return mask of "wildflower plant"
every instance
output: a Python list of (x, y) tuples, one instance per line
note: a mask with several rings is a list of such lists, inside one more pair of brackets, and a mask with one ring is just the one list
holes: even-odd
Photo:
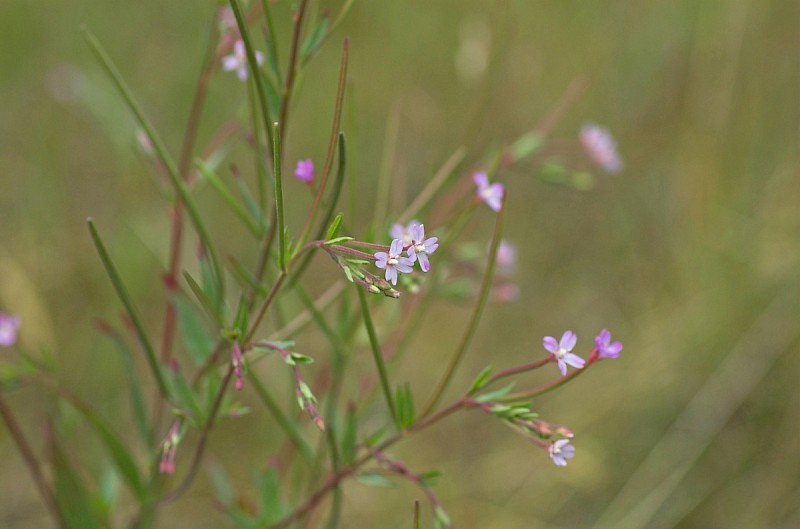
[[(500, 152), (475, 153), (478, 161), (471, 170), (461, 165), (467, 153), (459, 148), (402, 212), (388, 212), (367, 226), (338, 212), (343, 187), (356, 185), (347, 169), (348, 146), (341, 121), (347, 77), (349, 44), (342, 40), (337, 87), (331, 95), (333, 117), (324, 162), (316, 173), (310, 158), (298, 161), (294, 173), (313, 193), (310, 207), (283, 188), (284, 157), (297, 80), (323, 44), (333, 42), (338, 27), (353, 2), (347, 1), (328, 19), (309, 9), (309, 0), (297, 1), (289, 44), (279, 43), (274, 27), (285, 22), (273, 16), (271, 2), (230, 1), (210, 35), (215, 47), (203, 67), (177, 163), (113, 60), (88, 29), (83, 31), (90, 48), (136, 119), (156, 162), (151, 168), (169, 180), (172, 236), (169, 243), (162, 328), (148, 327), (95, 221), (88, 219), (89, 236), (126, 315), (117, 323), (101, 320), (97, 328), (126, 354), (131, 382), (130, 411), (139, 436), (135, 443), (99, 417), (90, 403), (60, 388), (56, 395), (83, 416), (107, 452), (110, 471), (120, 479), (130, 494), (108, 494), (84, 484), (54, 436), (48, 456), (36, 453), (0, 392), (0, 413), (51, 515), (62, 528), (111, 527), (112, 512), (133, 513), (123, 526), (151, 528), (166, 505), (180, 500), (208, 470), (210, 439), (225, 421), (251, 421), (241, 399), (250, 397), (268, 412), (269, 428), (282, 432), (283, 447), (260, 458), (278, 463), (259, 470), (261, 506), (245, 508), (236, 498), (246, 493), (234, 487), (218, 464), (211, 469), (220, 507), (236, 528), (338, 527), (343, 514), (343, 481), (375, 474), (415, 485), (428, 503), (434, 526), (444, 528), (455, 525), (436, 493), (435, 469), (417, 471), (415, 461), (399, 461), (392, 452), (398, 443), (414, 443), (414, 435), (458, 412), (477, 411), (512, 429), (542, 451), (525, 463), (533, 467), (549, 459), (558, 467), (573, 463), (576, 438), (571, 430), (541, 418), (535, 410), (534, 399), (565, 384), (601, 360), (617, 358), (623, 346), (604, 328), (581, 358), (576, 334), (567, 330), (560, 339), (543, 337), (544, 350), (530, 343), (531, 362), (500, 369), (488, 366), (463, 387), (455, 388), (456, 376), (477, 332), (494, 284), (507, 284), (518, 266), (515, 248), (502, 239), (507, 195), (515, 183), (502, 172), (545, 148), (549, 130), (537, 128), (511, 141)], [(404, 351), (420, 317), (448, 290), (442, 286), (458, 259), (456, 248), (467, 239), (483, 250), (488, 243), (465, 233), (466, 220), (475, 216), (493, 227), (487, 248), (470, 257), (481, 280), (469, 297), (472, 310), (457, 340), (436, 344), (450, 354), (430, 391), (396, 379), (391, 361), (416, 351)], [(244, 84), (242, 99), (248, 118), (237, 125), (246, 134), (199, 146), (198, 127), (208, 87), (221, 71), (234, 71)], [(215, 222), (197, 203), (196, 190), (207, 186), (236, 217), (240, 231), (259, 252), (252, 263), (227, 254), (208, 228)], [(17, 348), (20, 361), (38, 373), (31, 383), (52, 384), (52, 371), (18, 344), (19, 319), (0, 312), (0, 346)], [(237, 197), (220, 161), (239, 137), (246, 138), (255, 169), (251, 180), (242, 179), (232, 159), (229, 166), (241, 194)], [(521, 375), (553, 363), (561, 373), (542, 384), (524, 387)], [(288, 369), (295, 401), (287, 404), (277, 393), (281, 364)], [(589, 137), (605, 154), (592, 157), (607, 170), (620, 169), (607, 151), (615, 145)], [(354, 384), (349, 372), (369, 360), (370, 378)], [(326, 350), (310, 349), (314, 329), (328, 341)], [(193, 262), (186, 262), (181, 248), (193, 242), (198, 249)], [(306, 217), (300, 226), (287, 224), (289, 209)], [(309, 273), (313, 257), (326, 256), (324, 267)], [(391, 311), (390, 304), (414, 303), (415, 310)], [(143, 357), (147, 373), (134, 370), (136, 357)], [(279, 49), (289, 49), (284, 68), (278, 59)], [(444, 200), (446, 193), (461, 193), (460, 200)], [(41, 470), (51, 464), (53, 477)]]

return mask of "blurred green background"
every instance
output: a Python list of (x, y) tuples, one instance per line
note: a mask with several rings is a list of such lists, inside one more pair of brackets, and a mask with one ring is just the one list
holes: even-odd
[[(575, 80), (587, 82), (585, 91), (552, 134), (555, 145), (567, 145), (565, 163), (586, 167), (575, 142), (582, 122), (593, 121), (611, 128), (627, 166), (619, 176), (597, 175), (595, 188), (587, 192), (541, 183), (534, 163), (519, 165), (503, 176), (509, 193), (506, 238), (519, 246), (519, 302), (490, 306), (454, 388), (467, 383), (484, 365), (509, 366), (543, 354), (540, 338), (574, 329), (583, 354), (600, 328), (607, 327), (626, 345), (619, 360), (600, 364), (579, 381), (534, 403), (544, 417), (574, 429), (577, 454), (566, 469), (553, 466), (544, 453), (486, 416), (466, 413), (403, 443), (393, 452), (415, 470), (438, 468), (447, 473), (436, 489), (458, 528), (599, 528), (800, 527), (800, 277), (800, 3), (792, 0), (503, 1), (471, 0), (378, 2), (357, 0), (348, 18), (304, 74), (288, 139), (287, 160), (310, 156), (321, 166), (328, 134), (341, 37), (350, 37), (351, 57), (345, 127), (355, 152), (359, 205), (369, 213), (389, 115), (397, 113), (399, 130), (393, 170), (416, 191), (460, 144), (470, 149), (465, 170), (476, 167), (487, 148), (501, 146), (534, 127)], [(22, 342), (57, 354), (64, 381), (110, 416), (125, 404), (123, 364), (91, 324), (96, 317), (114, 318), (121, 310), (88, 238), (84, 219), (94, 217), (153, 330), (160, 326), (168, 219), (157, 179), (136, 149), (133, 121), (90, 54), (78, 28), (85, 22), (105, 45), (173, 151), (178, 150), (214, 9), (214, 2), (100, 1), (40, 2), (13, 0), (0, 4), (0, 308), (22, 316)], [(467, 321), (468, 307), (444, 304), (430, 315), (415, 347), (426, 356), (409, 355), (399, 371), (424, 397)], [(49, 523), (6, 429), (0, 430), (0, 527), (46, 527)], [(411, 527), (411, 502), (421, 494), (406, 483), (394, 489), (372, 489), (351, 481), (346, 488), (344, 527)], [(225, 519), (215, 508), (206, 476), (202, 476), (188, 497), (164, 510), (159, 527), (222, 527)], [(251, 432), (259, 445), (242, 449), (232, 472), (244, 476), (276, 438), (258, 413), (215, 437), (216, 454)], [(245, 92), (235, 76), (220, 74), (212, 84), (200, 142), (240, 108)], [(27, 432), (37, 440), (53, 402), (33, 387), (9, 394)], [(289, 2), (274, 5), (284, 53), (290, 29)], [(470, 227), (477, 241), (489, 237), (488, 209)], [(296, 208), (308, 207), (304, 189), (292, 181), (286, 193), (304, 193)], [(395, 196), (394, 214), (414, 196)], [(321, 1), (321, 9), (334, 10), (340, 3)], [(446, 344), (441, 353), (427, 343)]]

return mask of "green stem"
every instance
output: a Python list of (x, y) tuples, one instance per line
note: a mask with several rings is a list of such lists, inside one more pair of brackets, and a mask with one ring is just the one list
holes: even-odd
[(466, 330), (442, 377), (429, 401), (420, 417), (426, 417), (434, 408), (451, 381), (454, 374), (473, 338), (486, 304), (493, 279), (498, 247), (501, 239), (505, 210), (504, 201), (496, 218), (495, 227), (491, 244), (487, 266), (485, 271), (478, 299)]
[(280, 126), (277, 122), (273, 124), (273, 132), (272, 136), (273, 146), (273, 154), (275, 193), (277, 220), (277, 226), (279, 241), (279, 263), (280, 269), (284, 274), (287, 272), (286, 261), (286, 237), (283, 200), (282, 185), (281, 156), (281, 145)]
[(249, 68), (257, 88), (258, 97), (262, 113), (262, 119), (269, 143), (274, 144), (272, 127), (273, 121), (270, 115), (266, 87), (255, 53), (247, 22), (241, 7), (239, 0), (229, 0), (233, 12), (237, 22), (242, 39), (245, 45)]
[(368, 334), (372, 352), (379, 376), (383, 392), (393, 420), (398, 430), (402, 429), (398, 418), (393, 399), (392, 392), (388, 378), (387, 372), (375, 329), (372, 321), (367, 302), (365, 289), (361, 288), (356, 288), (358, 295), (365, 326)]

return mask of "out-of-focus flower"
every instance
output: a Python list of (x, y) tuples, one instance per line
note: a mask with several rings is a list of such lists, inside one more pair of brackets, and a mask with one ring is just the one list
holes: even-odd
[(309, 183), (313, 182), (315, 174), (314, 169), (313, 163), (311, 159), (305, 160), (298, 160), (294, 174), (297, 179), (305, 183)]
[[(248, 65), (245, 45), (242, 40), (237, 40), (234, 44), (233, 53), (222, 58), (222, 66), (224, 71), (231, 71), (236, 70), (238, 78), (242, 81), (248, 80)], [(262, 52), (256, 51), (255, 54), (257, 63), (262, 66), (264, 58)]]
[(496, 260), (497, 272), (504, 275), (510, 275), (514, 273), (516, 266), (517, 252), (515, 246), (507, 241), (501, 239), (497, 251)]
[(595, 345), (598, 352), (598, 358), (618, 358), (619, 354), (623, 347), (622, 343), (618, 341), (611, 343), (611, 333), (604, 328), (595, 339)]
[(412, 266), (414, 262), (409, 258), (405, 257), (401, 257), (403, 250), (403, 242), (399, 239), (394, 239), (391, 244), (389, 253), (383, 252), (377, 252), (373, 255), (376, 259), (376, 265), (378, 268), (385, 269), (385, 279), (395, 285), (397, 282), (398, 271), (402, 273), (409, 273), (413, 270)]
[(400, 239), (405, 247), (412, 243), (412, 233), (411, 231), (414, 226), (420, 224), (417, 220), (413, 220), (404, 226), (398, 223), (393, 224), (390, 229), (389, 233), (392, 239)]
[(576, 335), (571, 331), (567, 329), (562, 336), (561, 340), (557, 342), (555, 338), (548, 336), (543, 339), (543, 345), (546, 350), (553, 354), (557, 361), (562, 376), (566, 376), (568, 364), (576, 368), (582, 368), (585, 364), (584, 360), (570, 351), (575, 347), (577, 340)]
[(482, 171), (473, 174), (473, 180), (477, 187), (477, 195), (479, 199), (487, 204), (492, 209), (496, 212), (501, 210), (504, 194), (504, 186), (497, 182), (490, 184), (486, 173)]
[(587, 123), (582, 126), (580, 134), (580, 139), (583, 146), (592, 161), (607, 173), (616, 173), (622, 170), (623, 163), (617, 151), (616, 141), (607, 129), (598, 125)]
[(176, 420), (172, 425), (167, 435), (162, 444), (162, 455), (159, 467), (159, 473), (173, 474), (175, 470), (175, 464), (177, 449), (180, 440), (180, 421)]
[(554, 442), (548, 446), (549, 455), (552, 461), (558, 466), (566, 466), (567, 462), (566, 460), (574, 457), (575, 447), (571, 445), (569, 439), (561, 439)]
[(234, 342), (231, 351), (231, 363), (234, 370), (234, 374), (236, 378), (235, 386), (238, 391), (242, 390), (244, 385), (243, 367), (244, 359), (238, 342)]
[(20, 325), (20, 321), (18, 317), (8, 315), (4, 313), (0, 312), (0, 346), (9, 347), (13, 346), (16, 342), (18, 329)]
[(429, 271), (430, 267), (428, 256), (437, 250), (438, 246), (438, 237), (432, 237), (425, 240), (424, 224), (416, 224), (410, 227), (412, 241), (406, 253), (413, 262), (418, 260), (423, 273)]

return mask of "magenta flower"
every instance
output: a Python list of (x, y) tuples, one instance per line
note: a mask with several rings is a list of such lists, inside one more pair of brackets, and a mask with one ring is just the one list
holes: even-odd
[(173, 474), (175, 470), (175, 464), (177, 449), (180, 439), (180, 421), (176, 420), (172, 425), (165, 439), (162, 444), (162, 455), (159, 467), (159, 473)]
[(8, 315), (4, 313), (0, 312), (0, 346), (7, 347), (13, 346), (16, 342), (18, 329), (20, 325), (20, 321), (18, 317)]
[(566, 466), (567, 462), (566, 460), (574, 457), (575, 446), (571, 445), (569, 439), (561, 439), (554, 442), (548, 446), (549, 455), (552, 461), (558, 466)]
[(490, 185), (488, 180), (488, 176), (484, 171), (473, 173), (473, 180), (477, 186), (477, 195), (479, 199), (487, 204), (494, 212), (499, 212), (502, 206), (504, 194), (504, 186), (500, 183), (496, 182)]
[(604, 328), (595, 339), (595, 345), (597, 349), (599, 358), (618, 358), (619, 354), (623, 347), (622, 343), (618, 341), (611, 343), (611, 333)]
[(433, 237), (425, 239), (424, 224), (416, 224), (411, 227), (411, 234), (412, 242), (407, 251), (407, 254), (413, 263), (418, 260), (423, 273), (429, 271), (430, 267), (428, 258), (428, 254), (435, 252), (438, 247), (438, 237)]
[[(233, 53), (222, 58), (222, 67), (224, 71), (229, 71), (236, 70), (238, 78), (242, 81), (246, 81), (248, 77), (248, 69), (247, 56), (245, 46), (243, 40), (237, 40), (234, 44), (234, 48)], [(263, 55), (260, 51), (255, 51), (256, 61), (259, 65), (263, 65)]]
[(389, 253), (383, 252), (377, 252), (373, 255), (376, 259), (376, 265), (378, 268), (385, 269), (385, 279), (393, 285), (397, 283), (398, 272), (405, 273), (412, 273), (414, 261), (406, 257), (401, 257), (403, 250), (403, 242), (399, 239), (394, 239), (391, 244)]
[(557, 342), (554, 337), (548, 336), (543, 339), (543, 347), (547, 350), (556, 358), (562, 376), (566, 376), (568, 364), (576, 368), (582, 368), (585, 364), (584, 360), (570, 351), (575, 347), (577, 340), (576, 335), (571, 331), (567, 329), (562, 336), (561, 340)]
[(399, 239), (403, 242), (403, 246), (405, 247), (412, 243), (412, 228), (416, 225), (421, 224), (417, 221), (413, 220), (404, 226), (398, 223), (393, 224), (390, 229), (389, 233), (392, 239)]
[(231, 351), (231, 363), (234, 370), (234, 374), (236, 378), (235, 386), (237, 391), (243, 390), (244, 382), (243, 370), (244, 360), (242, 352), (238, 342), (234, 342)]
[(299, 160), (295, 169), (294, 176), (299, 180), (305, 183), (309, 184), (313, 181), (315, 176), (313, 163), (311, 159), (305, 160)]
[(617, 144), (607, 128), (588, 123), (582, 126), (580, 134), (580, 139), (583, 146), (592, 161), (607, 173), (617, 173), (622, 169), (623, 163), (617, 151)]

